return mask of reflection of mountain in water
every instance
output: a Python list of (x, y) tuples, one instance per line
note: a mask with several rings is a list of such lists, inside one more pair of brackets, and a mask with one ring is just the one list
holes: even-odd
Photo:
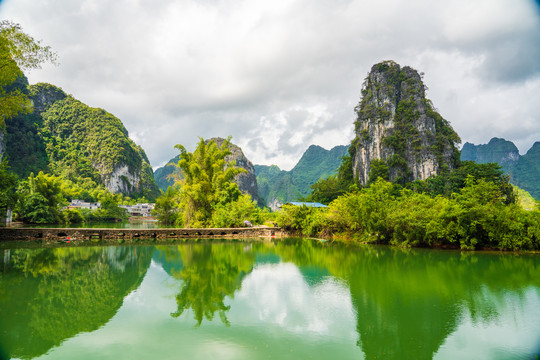
[(5, 250), (0, 268), (0, 356), (29, 359), (43, 354), (66, 339), (79, 333), (92, 331), (106, 324), (116, 313), (123, 303), (124, 297), (139, 286), (149, 266), (153, 248), (147, 247), (110, 247), (76, 248), (65, 248), (27, 249)]
[(509, 255), (469, 254), (448, 253), (435, 251), (404, 251), (386, 248), (381, 250), (367, 251), (362, 261), (357, 262), (355, 270), (348, 279), (354, 304), (357, 309), (357, 329), (359, 333), (361, 346), (368, 359), (431, 359), (450, 334), (455, 331), (463, 316), (470, 312), (474, 322), (489, 322), (496, 321), (499, 315), (497, 309), (502, 298), (511, 291), (521, 297), (530, 285), (540, 286), (540, 267), (533, 257), (524, 256), (513, 258)]
[(496, 321), (498, 317), (497, 309), (503, 297), (513, 292), (520, 298), (530, 286), (540, 287), (540, 265), (534, 256), (491, 255), (485, 254), (478, 255), (436, 251), (404, 250), (385, 247), (348, 248), (328, 247), (318, 244), (305, 242), (303, 246), (289, 246), (277, 244), (275, 249), (284, 261), (291, 261), (301, 268), (312, 268), (327, 269), (333, 275), (346, 281), (349, 285), (357, 317), (358, 344), (368, 359), (431, 359), (451, 333), (455, 331), (463, 316), (470, 313), (474, 322), (487, 322)]

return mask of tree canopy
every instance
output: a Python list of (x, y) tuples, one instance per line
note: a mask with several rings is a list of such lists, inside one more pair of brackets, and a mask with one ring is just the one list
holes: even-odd
[(20, 25), (3, 19), (0, 23), (0, 122), (3, 124), (4, 119), (14, 116), (20, 113), (28, 113), (32, 107), (31, 102), (26, 95), (21, 90), (16, 88), (10, 90), (9, 85), (13, 84), (18, 78), (23, 76), (22, 69), (38, 69), (43, 62), (49, 62), (56, 63), (57, 55), (47, 46), (43, 46), (40, 41), (36, 41), (33, 37), (23, 32)]
[(180, 181), (181, 186), (179, 206), (182, 214), (181, 219), (182, 225), (188, 227), (204, 227), (210, 224), (214, 208), (218, 205), (223, 205), (237, 200), (241, 194), (237, 184), (233, 181), (235, 176), (245, 170), (237, 167), (232, 164), (225, 169), (225, 158), (230, 152), (229, 148), (230, 138), (223, 142), (219, 148), (213, 139), (206, 143), (201, 137), (196, 149), (193, 153), (188, 152), (185, 147), (179, 144), (175, 146), (180, 152), (180, 159), (178, 165), (184, 176)]

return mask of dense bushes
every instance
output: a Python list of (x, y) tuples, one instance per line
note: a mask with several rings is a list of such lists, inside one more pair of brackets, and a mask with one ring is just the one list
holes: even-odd
[(408, 246), (447, 246), (465, 249), (493, 248), (506, 249), (540, 249), (540, 214), (539, 210), (527, 211), (515, 204), (506, 204), (507, 198), (496, 183), (469, 177), (462, 189), (448, 197), (438, 195), (434, 197), (424, 193), (418, 193), (380, 179), (367, 188), (337, 198), (326, 209), (301, 207), (285, 207), (278, 219), (278, 223), (285, 228), (298, 231), (306, 235), (333, 235), (337, 238), (353, 239), (363, 242), (370, 242)]
[[(99, 221), (110, 221), (123, 220), (127, 218), (126, 210), (118, 206), (122, 203), (131, 200), (119, 194), (112, 194), (102, 185), (98, 186), (91, 180), (75, 183), (60, 176), (51, 175), (41, 172), (36, 175), (32, 174), (25, 180), (20, 181), (17, 186), (17, 191), (13, 194), (14, 198), (9, 205), (14, 209), (16, 219), (26, 223), (41, 224), (66, 223), (75, 223)], [(64, 209), (72, 199), (80, 199), (92, 202), (101, 202), (101, 208), (96, 210), (83, 209), (79, 210), (75, 209), (71, 210)]]

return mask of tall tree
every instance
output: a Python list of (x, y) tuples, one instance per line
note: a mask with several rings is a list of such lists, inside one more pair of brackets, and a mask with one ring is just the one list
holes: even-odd
[(244, 170), (229, 163), (225, 169), (225, 158), (230, 152), (230, 136), (219, 148), (213, 139), (206, 143), (201, 137), (196, 149), (193, 153), (187, 152), (184, 146), (179, 144), (175, 146), (180, 152), (180, 159), (178, 165), (184, 176), (180, 181), (181, 186), (180, 195), (180, 208), (182, 215), (179, 219), (182, 225), (188, 227), (205, 227), (211, 225), (212, 215), (216, 206), (223, 205), (238, 199), (241, 194), (237, 184), (233, 181), (235, 176)]

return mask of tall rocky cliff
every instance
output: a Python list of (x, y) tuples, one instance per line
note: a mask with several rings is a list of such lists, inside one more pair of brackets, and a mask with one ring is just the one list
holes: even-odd
[(75, 182), (91, 179), (97, 184), (103, 184), (112, 192), (135, 196), (144, 196), (151, 199), (160, 194), (153, 178), (153, 173), (145, 152), (128, 137), (128, 133), (120, 120), (104, 110), (90, 107), (68, 95), (59, 88), (49, 84), (41, 83), (29, 87), (25, 77), (21, 87), (28, 94), (34, 105), (33, 113), (20, 115), (6, 121), (6, 155), (13, 171), (23, 178), (31, 172), (43, 171), (63, 176)]
[(362, 186), (369, 182), (373, 164), (377, 166), (376, 175), (388, 177), (391, 181), (402, 183), (428, 177), (455, 168), (459, 159), (459, 151), (456, 146), (461, 140), (448, 123), (434, 108), (431, 102), (424, 97), (426, 89), (418, 72), (407, 66), (403, 67), (392, 61), (385, 61), (373, 66), (363, 85), (361, 101), (355, 109), (357, 116), (355, 127), (356, 136), (352, 143), (353, 149), (353, 173)]
[[(247, 172), (236, 176), (235, 181), (242, 193), (251, 195), (251, 196), (254, 201), (258, 201), (258, 188), (254, 165), (246, 157), (240, 147), (234, 144), (230, 143), (230, 148), (231, 154), (225, 157), (226, 163), (231, 163), (233, 160), (237, 166), (246, 170)], [(175, 179), (181, 176), (178, 172), (176, 165), (180, 159), (178, 155), (170, 160), (165, 166), (157, 169), (154, 173), (154, 177), (157, 184), (164, 191), (170, 186), (174, 185)], [(219, 147), (223, 145), (224, 138), (213, 138), (205, 141), (214, 140)]]
[(540, 199), (540, 142), (536, 142), (527, 152), (525, 155), (520, 155), (518, 150), (514, 143), (501, 138), (492, 138), (488, 144), (476, 145), (466, 142), (461, 150), (461, 160), (467, 160), (479, 163), (498, 163), (509, 177), (511, 183), (518, 186), (527, 191), (536, 199)]

